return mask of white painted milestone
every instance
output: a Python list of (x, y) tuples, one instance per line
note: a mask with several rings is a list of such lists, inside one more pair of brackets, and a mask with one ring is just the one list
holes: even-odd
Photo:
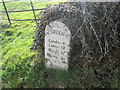
[(46, 62), (45, 60), (46, 67), (53, 68), (57, 68), (67, 70), (68, 68), (68, 61), (69, 57), (70, 45), (71, 33), (67, 26), (63, 23), (60, 21), (54, 21), (52, 22), (48, 25), (46, 26), (45, 33), (45, 58)]

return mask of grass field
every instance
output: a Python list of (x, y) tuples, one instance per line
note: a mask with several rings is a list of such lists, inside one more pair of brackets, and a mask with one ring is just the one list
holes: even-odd
[[(80, 68), (77, 72), (77, 70), (65, 71), (49, 69), (43, 68), (45, 67), (41, 64), (42, 62), (43, 57), (41, 56), (38, 57), (36, 56), (38, 52), (36, 51), (31, 51), (31, 49), (30, 49), (33, 45), (34, 38), (36, 29), (36, 22), (34, 21), (11, 21), (12, 23), (13, 24), (9, 25), (8, 21), (6, 21), (2, 20), (1, 25), (2, 23), (2, 30), (0, 31), (1, 43), (0, 47), (2, 51), (1, 57), (0, 65), (2, 65), (2, 71), (0, 71), (0, 75), (2, 78), (3, 88), (17, 88), (21, 87), (28, 88), (36, 88), (51, 87), (55, 86), (56, 87), (66, 87), (73, 88), (77, 87), (81, 88), (85, 88), (88, 86), (100, 87), (104, 87), (104, 83), (102, 83), (97, 79), (92, 77), (93, 71), (90, 67), (90, 74), (85, 81), (80, 81), (81, 79), (82, 78), (78, 76), (81, 75), (82, 77), (82, 71)], [(7, 2), (6, 5), (8, 10), (22, 10), (27, 9), (27, 10), (31, 9), (30, 3), (28, 2)], [(33, 15), (32, 11), (28, 11), (30, 12), (23, 12), (9, 13), (11, 19), (34, 19), (34, 15)], [(33, 2), (34, 7), (35, 9), (44, 8), (48, 4), (58, 4), (58, 2)], [(116, 88), (114, 87), (118, 87), (118, 84), (116, 76), (115, 79), (110, 82), (111, 87)], [(41, 15), (40, 14), (40, 11), (35, 11), (38, 19)], [(0, 13), (1, 16), (2, 14), (2, 18), (7, 18), (5, 13)], [(4, 10), (2, 3), (0, 3), (0, 11), (3, 10)], [(45, 73), (49, 74), (49, 75), (48, 79), (45, 79)], [(75, 73), (76, 71), (77, 73), (77, 74)], [(48, 84), (49, 81), (49, 86)], [(61, 0), (63, 1), (65, 0)]]
[[(0, 73), (0, 77), (2, 74), (3, 84), (3, 88), (15, 88), (24, 86), (25, 87), (45, 87), (45, 84), (43, 76), (44, 70), (42, 66), (40, 66), (41, 60), (38, 60), (42, 58), (41, 57), (38, 59), (37, 60), (35, 59), (36, 55), (37, 52), (33, 51), (30, 51), (31, 46), (32, 48), (33, 42), (33, 36), (35, 35), (36, 25), (35, 21), (11, 21), (12, 23), (9, 27), (9, 25), (8, 21), (4, 21), (3, 19), (2, 24), (2, 30), (0, 34), (0, 36), (2, 40), (1, 42), (2, 46), (2, 55), (1, 59), (2, 59), (0, 63), (2, 66), (3, 71), (1, 72)], [(27, 10), (31, 9), (30, 3), (28, 2), (7, 2), (6, 5), (8, 10), (22, 10), (27, 9)], [(32, 11), (28, 11), (30, 12), (25, 12), (9, 13), (11, 19), (34, 19), (34, 17)], [(44, 7), (48, 4), (54, 4), (57, 2), (33, 2), (34, 6), (35, 9), (42, 8), (46, 8)], [(40, 17), (40, 11), (36, 11), (36, 15)], [(5, 13), (2, 13), (2, 18), (6, 18), (6, 17)], [(3, 11), (4, 9), (2, 3), (0, 3), (1, 4), (0, 7)], [(40, 70), (40, 72), (39, 72), (35, 70)]]
[[(2, 31), (0, 34), (0, 35), (2, 38), (2, 59), (0, 63), (1, 63), (3, 71), (0, 74), (2, 76), (3, 82), (3, 88), (16, 88), (20, 87), (29, 88), (29, 87), (38, 88), (46, 87), (46, 85), (48, 85), (47, 87), (78, 87), (78, 86), (82, 88), (83, 87), (79, 81), (74, 77), (75, 75), (74, 71), (69, 71), (69, 72), (58, 70), (49, 69), (47, 70), (42, 66), (41, 61), (42, 57), (38, 57), (36, 58), (37, 51), (30, 51), (31, 46), (32, 47), (34, 39), (31, 37), (35, 36), (36, 26), (36, 22), (34, 21), (12, 21), (12, 25), (11, 23), (10, 27), (8, 21), (4, 21), (3, 19), (2, 24)], [(13, 2), (8, 2), (10, 3), (6, 3), (8, 10), (18, 10), (31, 9), (29, 2), (17, 2), (19, 3)], [(30, 19), (34, 18), (32, 11), (28, 12), (25, 12), (9, 13), (11, 19)], [(34, 9), (43, 8), (48, 4), (57, 4), (57, 2), (34, 2)], [(45, 80), (44, 75), (47, 71), (49, 75), (49, 79), (47, 80)], [(40, 16), (40, 11), (36, 11), (37, 17), (38, 19)], [(2, 16), (3, 18), (7, 18), (5, 14), (3, 12)], [(4, 9), (1, 3), (1, 9), (3, 9), (4, 11)], [(49, 81), (49, 86), (48, 84)]]

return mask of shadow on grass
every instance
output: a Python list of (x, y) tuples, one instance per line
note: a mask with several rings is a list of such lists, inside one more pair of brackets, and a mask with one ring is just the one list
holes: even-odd
[(75, 71), (71, 70), (65, 71), (66, 70), (54, 69), (48, 69), (47, 67), (47, 79), (46, 77), (47, 81), (47, 87), (50, 88), (70, 88), (77, 87), (80, 86), (78, 87), (83, 88), (83, 86), (75, 77)]
[(9, 24), (2, 24), (2, 29), (7, 29), (11, 27), (11, 25)]

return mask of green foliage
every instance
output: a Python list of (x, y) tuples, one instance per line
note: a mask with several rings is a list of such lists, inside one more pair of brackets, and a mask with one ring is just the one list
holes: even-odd
[[(35, 55), (36, 57), (37, 52), (30, 51), (30, 47), (31, 48), (33, 43), (33, 39), (32, 37), (34, 36), (35, 24), (30, 22), (26, 22), (20, 23), (22, 22), (19, 22), (15, 23), (10, 26), (3, 26), (3, 30), (1, 34), (0, 34), (2, 37), (2, 66), (3, 70), (2, 74), (3, 82), (3, 87), (8, 88), (12, 88), (16, 87), (16, 88), (21, 86), (28, 87), (44, 87), (45, 85), (45, 83), (43, 81), (43, 75), (44, 69), (42, 69), (40, 68), (43, 66), (40, 66), (41, 64), (41, 59), (40, 57), (39, 63), (37, 62), (34, 66), (30, 63), (36, 62)], [(39, 69), (37, 70), (41, 69), (40, 71), (39, 72), (35, 72), (35, 68)], [(38, 63), (39, 65), (39, 68), (37, 65)]]
[[(3, 81), (3, 88), (16, 88), (20, 87), (29, 88), (34, 88), (53, 87), (57, 87), (78, 88), (84, 88), (93, 86), (94, 87), (105, 87), (103, 82), (102, 84), (98, 79), (93, 76), (94, 75), (94, 71), (92, 67), (90, 68), (88, 68), (89, 73), (86, 78), (80, 77), (84, 75), (83, 72), (84, 72), (81, 67), (74, 70), (62, 71), (63, 70), (46, 69), (43, 65), (43, 56), (40, 56), (36, 57), (36, 56), (38, 52), (32, 51), (29, 49), (32, 47), (34, 39), (31, 37), (35, 36), (35, 34), (36, 26), (35, 21), (18, 22), (12, 21), (12, 25), (10, 26), (9, 27), (8, 22), (4, 21), (3, 20), (2, 31), (0, 34), (1, 40), (2, 45), (0, 45), (0, 48), (2, 48), (2, 55), (0, 55), (2, 60), (1, 59), (0, 65), (2, 65), (2, 67), (3, 71), (0, 71), (0, 76), (2, 76)], [(6, 3), (8, 10), (16, 10), (31, 9), (30, 4), (29, 2), (13, 2), (11, 3)], [(18, 13), (9, 13), (11, 19), (29, 19), (33, 18), (33, 13), (31, 12), (20, 12)], [(114, 88), (118, 87), (118, 79), (117, 77), (113, 77), (109, 82), (111, 87)], [(44, 8), (46, 4), (51, 4), (51, 2), (43, 2), (37, 3), (39, 2), (35, 2), (33, 3), (36, 9), (39, 8)], [(40, 17), (40, 11), (36, 11), (37, 16)], [(3, 14), (3, 18), (6, 18), (5, 14)], [(54, 2), (52, 2), (52, 4), (57, 4)], [(1, 10), (3, 7), (1, 8), (2, 4), (0, 6)], [(99, 70), (99, 66), (98, 69), (96, 70)], [(102, 71), (97, 71), (100, 72)], [(47, 71), (47, 75), (46, 73)]]
[[(40, 88), (45, 87), (44, 75), (45, 69), (42, 63), (42, 58), (44, 57), (37, 57), (36, 59), (37, 52), (33, 51), (30, 50), (33, 44), (33, 36), (35, 35), (36, 25), (35, 21), (28, 21), (24, 22), (20, 21), (19, 22), (15, 21), (12, 21), (12, 23), (9, 27), (8, 22), (7, 22), (3, 20), (2, 25), (2, 32), (0, 33), (1, 41), (2, 46), (1, 45), (0, 47), (2, 47), (2, 54), (0, 65), (2, 65), (2, 71), (0, 71), (0, 76), (2, 76), (3, 81), (3, 88), (14, 88), (23, 87), (27, 88), (31, 87), (36, 88)], [(30, 4), (29, 2), (8, 2), (10, 3), (6, 3), (7, 9), (10, 10), (18, 10), (31, 9)], [(11, 19), (30, 19), (34, 18), (33, 15), (32, 11), (28, 12), (23, 12), (13, 13), (9, 13)], [(37, 3), (34, 2), (33, 4), (38, 8), (44, 8), (46, 4), (49, 4), (49, 2), (47, 3), (43, 2)], [(7, 18), (5, 14), (2, 14), (3, 18)], [(37, 13), (41, 11), (36, 11), (37, 16), (39, 16), (41, 15)], [(2, 9), (4, 9), (1, 2)]]

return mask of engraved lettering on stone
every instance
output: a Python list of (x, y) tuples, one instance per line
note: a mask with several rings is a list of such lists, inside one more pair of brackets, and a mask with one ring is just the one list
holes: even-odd
[(66, 70), (68, 69), (68, 64), (69, 54), (68, 56), (70, 49), (70, 41), (71, 35), (70, 31), (65, 24), (59, 21), (54, 21), (52, 22), (48, 25), (46, 26), (45, 33), (45, 55), (46, 63), (45, 61), (46, 67), (54, 68), (58, 68)]

